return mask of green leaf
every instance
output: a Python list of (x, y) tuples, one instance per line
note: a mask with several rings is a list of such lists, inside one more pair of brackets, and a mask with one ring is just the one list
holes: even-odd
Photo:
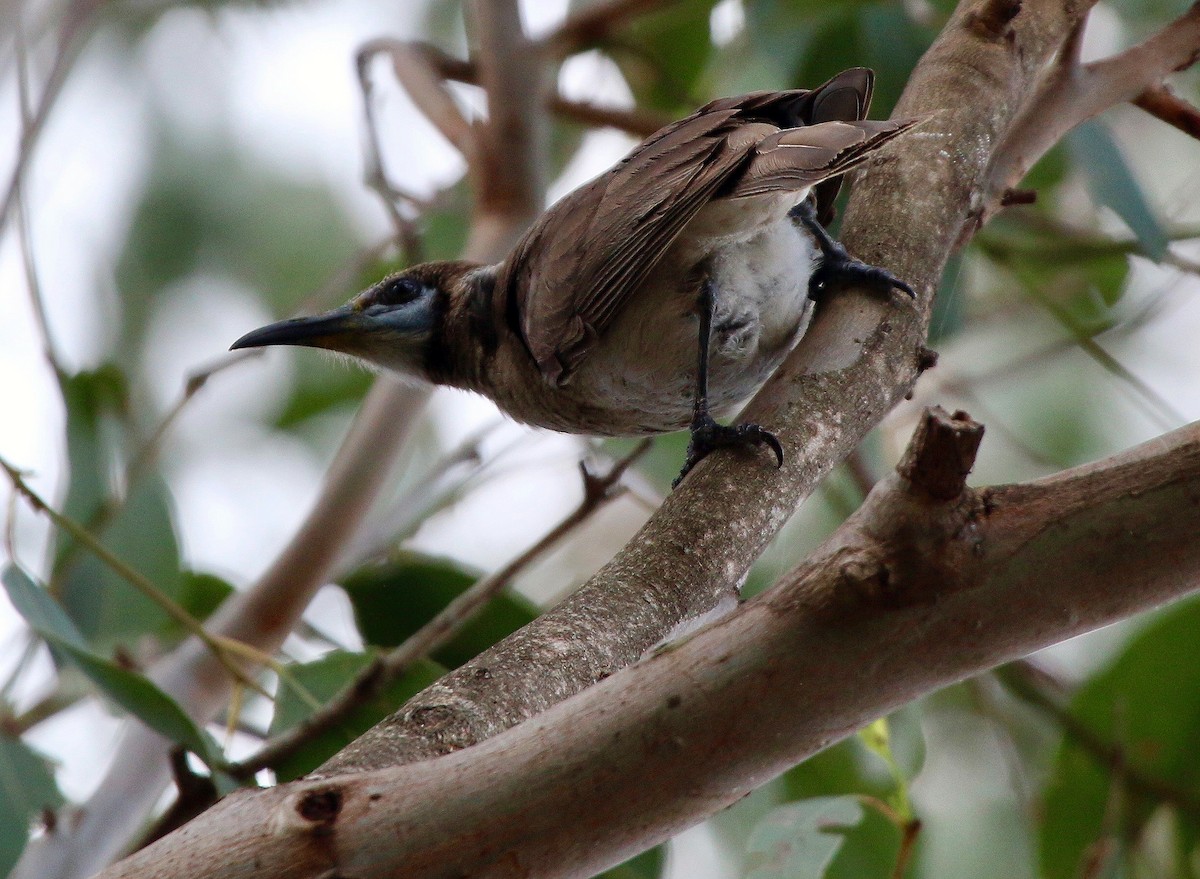
[(191, 615), (201, 621), (205, 620), (236, 590), (229, 582), (211, 573), (191, 571), (184, 571), (179, 599), (182, 606)]
[[(117, 461), (113, 444), (120, 439), (114, 435), (114, 422), (124, 419), (127, 410), (128, 392), (124, 375), (116, 366), (109, 364), (97, 369), (68, 376), (62, 381), (66, 411), (66, 429), (68, 474), (67, 493), (61, 509), (65, 515), (80, 523), (88, 523), (109, 499), (112, 491), (112, 473)], [(62, 535), (57, 538), (55, 561), (56, 568), (68, 550), (75, 551), (70, 536)]]
[(105, 696), (167, 738), (183, 746), (211, 764), (215, 755), (208, 738), (179, 705), (142, 674), (122, 667), (91, 652), (72, 622), (46, 591), (19, 568), (9, 564), (0, 576), (12, 604), (35, 631), (63, 656), (67, 657)]
[(792, 74), (792, 80), (798, 87), (814, 87), (846, 68), (865, 65), (873, 68), (876, 74), (871, 116), (885, 119), (897, 100), (914, 66), (931, 42), (933, 33), (917, 25), (900, 5), (867, 5), (841, 7), (813, 27), (806, 52)]
[[(404, 675), (390, 684), (379, 696), (350, 713), (338, 727), (309, 740), (302, 749), (273, 768), (279, 781), (291, 780), (311, 771), (355, 738), (398, 708), (406, 701), (445, 674), (446, 668), (430, 660), (421, 660)], [(295, 681), (320, 702), (325, 702), (332, 698), (372, 661), (373, 654), (335, 651), (314, 662), (289, 666), (288, 671)], [(295, 726), (313, 713), (313, 706), (293, 689), (281, 684), (269, 733), (275, 735)]]
[[(87, 550), (81, 547), (61, 583), (59, 594), (64, 608), (92, 646), (103, 653), (122, 642), (160, 631), (168, 625), (169, 617), (159, 606)], [(135, 484), (117, 516), (100, 536), (107, 548), (141, 574), (165, 595), (178, 600), (183, 586), (179, 545), (173, 522), (172, 500), (166, 482), (158, 474), (146, 475)]]
[(1039, 192), (1039, 204), (1044, 204), (1047, 191), (1062, 183), (1066, 177), (1069, 169), (1069, 162), (1067, 150), (1061, 140), (1035, 163), (1020, 184), (1022, 188), (1032, 189)]
[(325, 414), (337, 408), (355, 406), (360, 402), (374, 380), (374, 375), (354, 365), (331, 360), (327, 358), (313, 358), (297, 373), (294, 385), (283, 409), (275, 419), (274, 426), (284, 430), (296, 427), (311, 418)]
[[(209, 573), (190, 571), (182, 571), (181, 576), (181, 586), (178, 598), (179, 604), (194, 618), (203, 622), (235, 591), (233, 586), (222, 578)], [(165, 639), (179, 640), (191, 634), (182, 624), (172, 618), (160, 629), (160, 633)]]
[[(477, 580), (479, 576), (448, 560), (407, 552), (388, 563), (363, 568), (343, 578), (341, 584), (350, 598), (359, 630), (367, 643), (381, 647), (397, 646), (428, 622), (451, 601)], [(520, 596), (501, 593), (453, 639), (433, 655), (434, 659), (450, 668), (457, 667), (537, 617), (536, 608)]]
[(856, 798), (847, 796), (814, 798), (778, 807), (762, 819), (750, 835), (744, 879), (821, 879), (845, 840), (845, 833), (862, 821), (862, 808)]
[[(799, 799), (816, 797), (868, 795), (884, 801), (894, 789), (891, 779), (857, 736), (851, 738), (815, 755), (785, 774), (783, 781), (788, 798)], [(847, 834), (846, 843), (836, 855), (828, 871), (829, 877), (840, 879), (886, 879), (891, 875), (898, 851), (900, 836), (899, 830), (874, 809), (867, 809), (863, 820)], [(911, 751), (910, 746), (896, 742), (897, 750)], [(903, 762), (910, 762), (912, 757), (905, 757)]]
[(1141, 243), (1145, 254), (1158, 261), (1166, 254), (1169, 238), (1154, 214), (1141, 189), (1106, 126), (1097, 119), (1079, 126), (1066, 137), (1070, 151), (1086, 177), (1094, 199), (1099, 203), (1108, 206), (1121, 217)]
[(189, 750), (210, 765), (214, 762), (216, 752), (210, 740), (176, 702), (142, 674), (126, 669), (83, 648), (73, 645), (59, 644), (86, 676), (112, 701), (165, 737)]
[[(1200, 692), (1200, 602), (1193, 600), (1174, 606), (1142, 629), (1108, 668), (1092, 677), (1079, 691), (1072, 702), (1071, 711), (1086, 729), (1103, 741), (1121, 748), (1126, 765), (1134, 772), (1200, 799), (1200, 762), (1196, 758), (1196, 743), (1200, 741), (1200, 701), (1179, 696)], [(1040, 853), (1043, 874), (1051, 879), (1077, 876), (1085, 851), (1115, 825), (1105, 817), (1116, 785), (1111, 765), (1066, 735), (1059, 749), (1045, 796)], [(1132, 839), (1163, 801), (1126, 790), (1117, 829)], [(1178, 815), (1193, 835), (1200, 827), (1195, 814), (1181, 810)]]
[[(62, 510), (67, 517), (92, 531), (110, 551), (131, 565), (167, 595), (175, 598), (181, 586), (179, 547), (173, 523), (171, 498), (165, 482), (157, 473), (146, 474), (130, 487), (128, 497), (118, 504), (114, 476), (125, 469), (133, 442), (128, 414), (128, 393), (123, 373), (113, 365), (67, 377), (63, 385), (67, 412), (68, 486)], [(91, 645), (105, 652), (119, 643), (160, 629), (168, 619), (162, 610), (65, 533), (58, 532), (52, 584), (67, 613)]]
[(14, 564), (7, 564), (0, 576), (10, 601), (19, 614), (38, 634), (58, 645), (68, 645), (86, 650), (85, 639), (70, 619), (44, 588), (35, 583), (23, 570)]
[(7, 875), (17, 861), (27, 842), (31, 820), (45, 811), (59, 808), (64, 801), (46, 759), (18, 740), (0, 734), (0, 875)]

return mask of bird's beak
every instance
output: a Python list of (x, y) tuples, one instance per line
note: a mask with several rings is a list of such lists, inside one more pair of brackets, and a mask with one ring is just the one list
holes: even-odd
[(232, 344), (230, 350), (280, 345), (294, 345), (338, 350), (342, 348), (339, 342), (360, 336), (371, 329), (373, 321), (359, 310), (349, 306), (343, 306), (323, 314), (280, 321), (254, 330), (244, 335)]

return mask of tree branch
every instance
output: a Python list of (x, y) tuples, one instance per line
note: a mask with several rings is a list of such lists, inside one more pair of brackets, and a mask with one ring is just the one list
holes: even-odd
[[(1194, 424), (1115, 457), (1030, 483), (972, 491), (941, 501), (898, 473), (882, 481), (864, 504), (804, 565), (718, 623), (476, 747), (416, 764), (235, 794), (186, 827), (103, 874), (103, 878), (234, 877), (350, 875), (363, 879), (449, 875), (571, 877), (590, 875), (660, 841), (727, 805), (809, 755), (916, 697), (1032, 651), (1186, 594), (1200, 585), (1200, 424)], [(939, 431), (967, 449), (974, 425), (934, 415)], [(909, 460), (930, 460), (921, 438)]]
[(1149, 87), (1132, 102), (1142, 110), (1176, 128), (1193, 138), (1200, 139), (1200, 110), (1177, 96), (1165, 85)]
[(380, 656), (360, 673), (320, 710), (295, 727), (275, 737), (250, 757), (225, 767), (224, 772), (240, 780), (252, 778), (260, 769), (273, 767), (291, 756), (313, 738), (336, 726), (355, 709), (378, 696), (381, 691), (411, 668), (416, 661), (434, 652), (452, 638), (523, 571), (620, 494), (619, 483), (627, 468), (649, 449), (648, 438), (603, 474), (594, 476), (581, 465), (584, 491), (580, 503), (541, 538), (500, 569), (474, 583), (402, 644)]
[(563, 58), (606, 40), (616, 31), (637, 17), (672, 3), (677, 0), (599, 0), (571, 13), (558, 28), (541, 40), (540, 47), (548, 55)]
[(1068, 132), (1083, 122), (1114, 106), (1150, 94), (1145, 100), (1152, 106), (1165, 106), (1159, 93), (1165, 76), (1191, 66), (1200, 56), (1200, 2), (1194, 2), (1184, 14), (1142, 43), (1110, 58), (1084, 65), (1079, 65), (1078, 52), (1082, 39), (1082, 25), (1065, 44), (1057, 62), (1048, 69), (1036, 91), (1026, 104), (1003, 140), (991, 173), (991, 181), (983, 217), (997, 208), (1005, 193), (1017, 185), (1033, 165)]

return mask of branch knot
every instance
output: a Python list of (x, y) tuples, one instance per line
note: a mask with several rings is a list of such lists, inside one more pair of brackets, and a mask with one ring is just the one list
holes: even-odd
[(926, 409), (907, 450), (896, 468), (900, 476), (908, 485), (910, 492), (921, 494), (938, 501), (952, 501), (961, 495), (966, 486), (966, 478), (973, 466), (985, 428), (961, 410), (950, 415), (943, 408), (935, 406)]

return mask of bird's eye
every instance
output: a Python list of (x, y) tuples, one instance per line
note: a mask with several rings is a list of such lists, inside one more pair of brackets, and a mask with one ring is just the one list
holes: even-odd
[(385, 282), (380, 286), (377, 301), (380, 304), (396, 305), (403, 304), (418, 299), (422, 291), (422, 285), (417, 281), (408, 277), (396, 277)]

